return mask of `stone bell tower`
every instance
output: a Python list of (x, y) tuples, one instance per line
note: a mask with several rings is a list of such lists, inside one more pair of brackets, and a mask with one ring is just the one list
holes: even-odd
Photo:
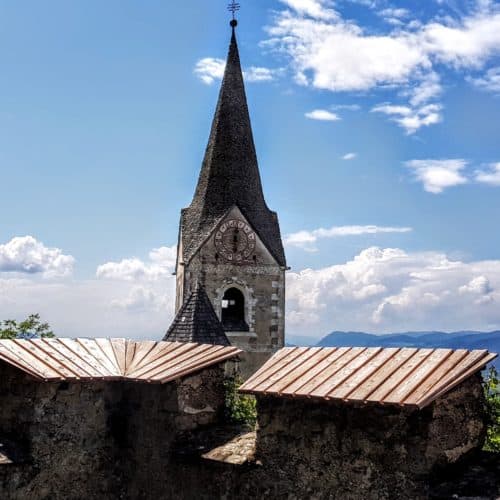
[(253, 373), (274, 351), (284, 346), (285, 284), (286, 262), (277, 215), (266, 204), (262, 188), (235, 32), (237, 22), (232, 20), (232, 34), (225, 72), (207, 147), (194, 197), (189, 207), (182, 210), (179, 233), (178, 257), (176, 270), (177, 282), (176, 311), (180, 310), (197, 285), (203, 286), (230, 342), (246, 351), (241, 368), (244, 376)]

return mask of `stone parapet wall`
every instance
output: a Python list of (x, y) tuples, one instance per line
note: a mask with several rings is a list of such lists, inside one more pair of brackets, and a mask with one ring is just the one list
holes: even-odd
[[(255, 498), (312, 499), (422, 499), (430, 497), (429, 487), (448, 465), (481, 448), (484, 437), (484, 400), (479, 375), (472, 377), (421, 411), (390, 406), (356, 406), (331, 402), (264, 397), (258, 399), (259, 423), (254, 447), (251, 433), (238, 438), (238, 432), (221, 424), (220, 414), (224, 396), (222, 384), (223, 368), (210, 369), (175, 383), (159, 386), (129, 383), (53, 384), (36, 383), (13, 369), (0, 365), (0, 396), (6, 403), (0, 416), (0, 432), (27, 449), (28, 463), (0, 466), (0, 498), (13, 499), (183, 499), (251, 499)], [(223, 460), (203, 459), (202, 455), (216, 457), (217, 453), (206, 453), (216, 448)], [(10, 380), (12, 393), (9, 398), (5, 380)], [(219, 422), (215, 435), (209, 428)]]
[(482, 392), (481, 379), (479, 373), (422, 410), (376, 405), (357, 406), (335, 402), (258, 397), (259, 427), (257, 437), (256, 458), (269, 470), (295, 484), (296, 491), (314, 491), (319, 495), (329, 493), (335, 496), (341, 491), (344, 498), (372, 498), (376, 491), (376, 498), (425, 498), (431, 472), (456, 461), (466, 454), (482, 447), (485, 435), (484, 397)]
[(15, 368), (0, 362), (0, 440), (7, 439), (25, 452), (23, 463), (0, 466), (0, 498), (16, 500), (42, 499), (117, 498), (139, 498), (145, 491), (149, 493), (158, 483), (157, 479), (169, 475), (170, 448), (179, 433), (218, 422), (224, 406), (223, 367), (209, 368), (200, 373), (163, 385), (152, 385), (127, 382), (46, 383), (35, 381)]

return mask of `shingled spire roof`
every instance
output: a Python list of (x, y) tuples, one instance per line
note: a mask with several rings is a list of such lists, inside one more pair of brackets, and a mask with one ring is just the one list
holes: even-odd
[(253, 137), (234, 26), (233, 28), (227, 63), (208, 143), (196, 191), (190, 207), (182, 211), (181, 227), (183, 240), (184, 261), (189, 261), (200, 245), (214, 228), (217, 222), (236, 204), (279, 264), (285, 266), (286, 262), (279, 227), (277, 214), (268, 208), (264, 198)]
[(173, 322), (163, 340), (170, 342), (177, 342), (207, 344), (229, 346), (230, 343), (207, 295), (204, 289), (201, 285), (197, 285), (177, 314)]

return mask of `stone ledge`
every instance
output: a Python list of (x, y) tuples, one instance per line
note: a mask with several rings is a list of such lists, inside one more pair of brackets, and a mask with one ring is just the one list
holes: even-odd
[(228, 442), (202, 455), (202, 458), (213, 461), (236, 465), (241, 465), (253, 461), (256, 447), (256, 432), (255, 431), (237, 436)]

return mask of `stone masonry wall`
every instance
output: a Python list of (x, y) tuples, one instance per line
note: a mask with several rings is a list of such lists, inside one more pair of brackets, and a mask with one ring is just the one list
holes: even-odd
[(0, 466), (0, 498), (16, 500), (44, 499), (117, 498), (151, 498), (155, 484), (159, 486), (158, 478), (169, 478), (170, 446), (179, 433), (218, 421), (224, 402), (223, 367), (212, 368), (182, 380), (163, 385), (152, 385), (123, 382), (47, 383), (35, 381), (15, 368), (0, 362), (0, 440), (6, 439), (25, 451), (27, 459), (24, 463)]
[(455, 461), (467, 453), (481, 448), (484, 441), (484, 403), (480, 375), (471, 378), (449, 393), (421, 411), (387, 406), (367, 406), (355, 407), (347, 404), (280, 399), (268, 397), (258, 398), (259, 425), (257, 441), (256, 459), (262, 463), (268, 474), (273, 474), (289, 485), (293, 484), (299, 498), (303, 495), (316, 498), (426, 498), (429, 473), (439, 467)]
[(257, 499), (262, 498), (299, 500), (303, 499), (374, 500), (428, 499), (431, 482), (439, 481), (442, 467), (480, 449), (484, 440), (484, 400), (479, 375), (470, 379), (422, 411), (372, 405), (356, 407), (342, 404), (273, 398), (258, 398), (259, 420), (255, 455), (250, 462), (240, 465), (202, 460), (176, 461), (172, 469), (182, 486), (164, 483), (164, 498), (187, 499)]
[[(14, 369), (0, 364), (0, 434), (27, 447), (32, 463), (0, 467), (0, 499), (81, 499), (106, 498), (163, 499), (266, 498), (301, 499), (422, 499), (428, 496), (429, 475), (481, 447), (484, 439), (484, 403), (480, 375), (474, 376), (421, 411), (374, 405), (357, 407), (331, 402), (263, 397), (258, 399), (259, 420), (255, 457), (244, 465), (231, 465), (199, 459), (200, 452), (185, 456), (185, 436), (205, 432), (205, 426), (219, 422), (223, 401), (222, 368), (208, 370), (175, 383), (159, 386), (128, 383), (56, 384), (35, 383)], [(203, 449), (202, 440), (193, 449)]]

